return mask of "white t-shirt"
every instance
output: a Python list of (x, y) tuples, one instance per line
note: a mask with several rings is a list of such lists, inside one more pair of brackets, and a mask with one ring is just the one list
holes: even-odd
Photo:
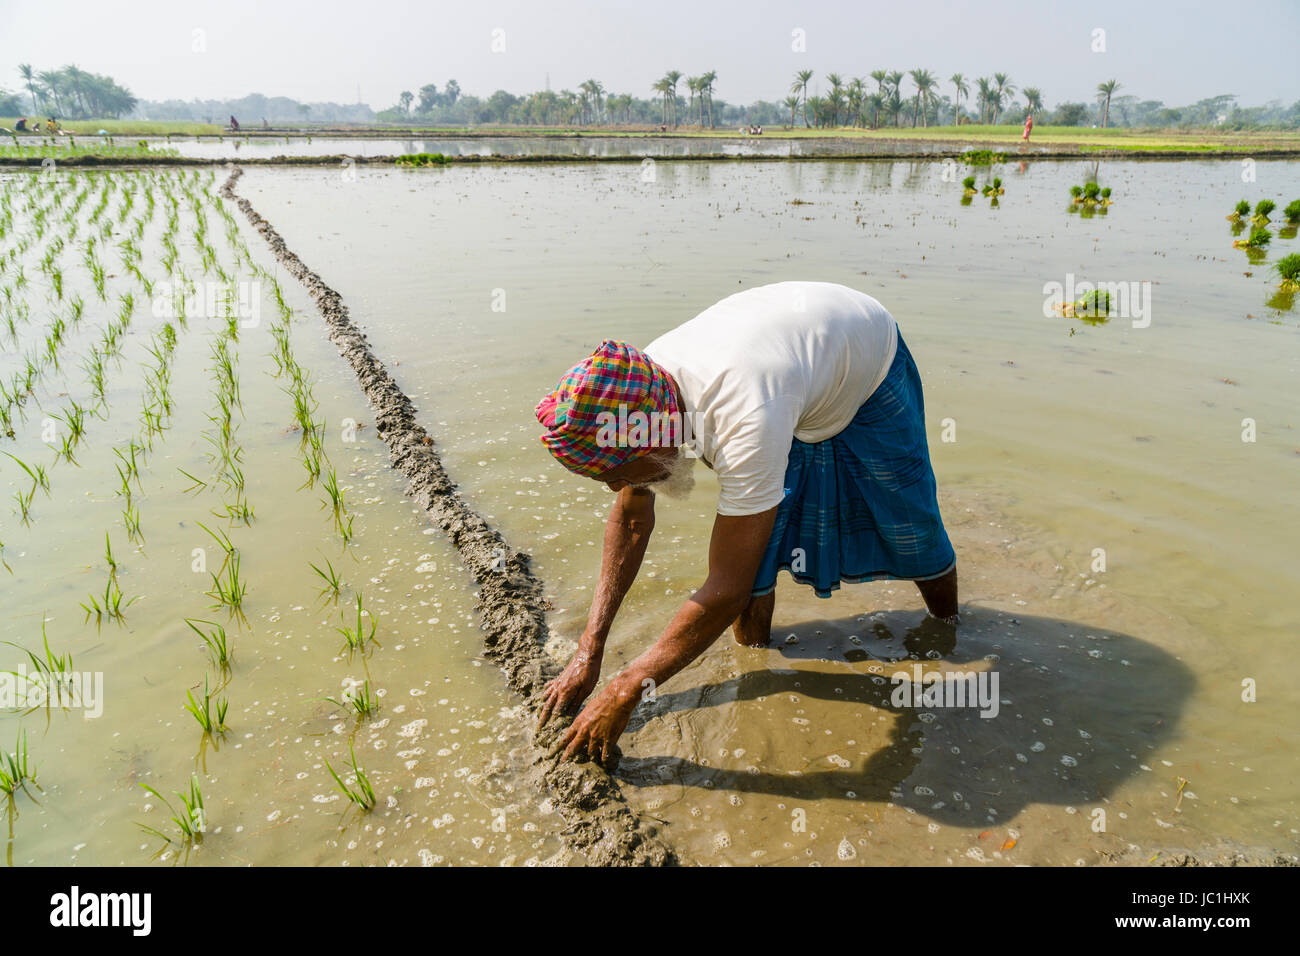
[(753, 515), (774, 507), (784, 498), (784, 477), (792, 438), (815, 444), (841, 432), (883, 380), (896, 354), (898, 329), (892, 315), (872, 296), (835, 283), (788, 281), (749, 289), (729, 296), (648, 345), (643, 352), (672, 375), (680, 387), (688, 421), (688, 447), (716, 472), (720, 487), (718, 514)]

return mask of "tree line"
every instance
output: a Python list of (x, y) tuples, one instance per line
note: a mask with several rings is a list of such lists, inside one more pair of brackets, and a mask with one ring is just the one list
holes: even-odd
[(597, 79), (586, 80), (573, 89), (513, 94), (501, 89), (483, 98), (464, 93), (453, 78), (440, 91), (434, 83), (401, 94), (397, 104), (376, 114), (380, 122), (405, 123), (553, 126), (644, 126), (712, 128), (751, 125), (821, 128), (858, 127), (870, 129), (980, 124), (1020, 124), (1031, 113), (1039, 123), (1067, 126), (1217, 126), (1235, 128), (1300, 126), (1300, 104), (1271, 103), (1260, 107), (1240, 107), (1235, 94), (1222, 94), (1180, 108), (1122, 93), (1123, 84), (1115, 77), (1098, 82), (1092, 102), (1063, 102), (1048, 110), (1041, 87), (1019, 86), (1004, 72), (974, 78), (955, 72), (945, 82), (926, 68), (907, 70), (874, 70), (865, 77), (849, 78), (834, 72), (825, 74), (823, 92), (812, 92), (816, 74), (811, 69), (796, 72), (784, 100), (733, 104), (714, 98), (719, 74), (712, 70), (693, 76), (672, 69), (650, 84), (647, 97), (611, 92)]
[(27, 96), (0, 90), (0, 114), (52, 116), (63, 119), (118, 118), (130, 113), (136, 108), (138, 100), (128, 89), (118, 84), (110, 77), (85, 71), (74, 65), (67, 65), (61, 69), (37, 72), (30, 64), (19, 64), (18, 71)]

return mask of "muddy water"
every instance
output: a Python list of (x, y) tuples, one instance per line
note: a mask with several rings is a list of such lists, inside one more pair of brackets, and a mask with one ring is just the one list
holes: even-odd
[[(276, 376), (271, 329), (281, 319), (269, 279), (239, 257), (217, 212), (216, 185), (206, 170), (196, 184), (173, 172), (111, 174), (105, 218), (114, 223), (107, 238), (89, 220), (101, 194), (102, 174), (81, 174), (44, 188), (33, 175), (5, 175), (0, 183), (20, 209), (17, 233), (5, 235), (5, 255), (30, 235), (31, 242), (0, 278), (12, 290), (19, 263), (28, 281), (12, 297), (29, 305), (0, 361), (0, 381), (7, 383), (39, 347), (49, 322), (77, 295), (85, 301), (84, 318), (64, 337), (58, 369), (51, 367), (14, 421), (14, 439), (0, 439), (0, 449), (47, 468), (51, 492), (36, 491), (25, 525), (14, 497), (32, 484), (10, 458), (0, 459), (3, 620), (0, 639), (42, 653), (42, 620), (53, 652), (72, 655), (75, 670), (103, 676), (102, 712), (86, 720), (83, 709), (41, 706), (0, 710), (0, 749), (11, 750), (22, 728), (36, 773), (35, 784), (6, 804), (5, 861), (12, 864), (265, 863), (331, 864), (567, 862), (556, 832), (562, 825), (536, 793), (519, 791), (512, 752), (522, 740), (523, 724), (495, 667), (483, 662), (469, 579), (443, 536), (404, 498), (355, 381), (322, 334), (313, 305), (294, 282), (281, 276), (294, 358), (309, 373), (328, 460), (335, 468), (355, 537), (344, 545), (319, 481), (309, 485), (285, 375)], [(205, 305), (179, 325), (171, 375), (174, 406), (168, 427), (142, 459), (132, 502), (139, 512), (143, 542), (128, 539), (114, 451), (141, 440), (142, 369), (154, 361), (146, 350), (166, 322), (139, 280), (124, 271), (119, 249), (152, 190), (157, 204), (139, 239), (141, 272), (161, 284), (166, 197), (188, 191), (199, 200), (217, 258), (207, 271), (193, 237), (195, 217), (187, 198), (179, 206), (178, 269), (194, 281), (222, 286), (214, 270), (224, 268), (238, 288), (236, 355), (242, 406), (233, 416), (252, 521), (229, 521), (214, 514), (233, 498), (212, 479), (213, 343), (227, 320)], [(118, 311), (120, 294), (133, 294), (135, 308), (118, 357), (107, 360), (105, 401), (89, 416), (72, 464), (43, 443), (45, 419), (66, 412), (71, 401), (96, 406), (82, 363)], [(64, 183), (93, 189), (77, 216), (80, 231), (55, 258), (65, 279), (62, 302), (38, 264), (53, 238), (70, 230), (59, 211), (36, 238), (31, 215)], [(201, 781), (208, 832), (198, 848), (166, 843), (137, 824), (177, 835), (163, 806), (139, 785), (156, 788), (176, 806), (193, 773)], [(211, 606), (211, 573), (221, 568), (221, 548), (199, 523), (232, 539), (248, 590), (240, 616)], [(325, 764), (345, 774), (352, 746), (379, 799), (371, 814), (348, 809)], [(127, 606), (122, 620), (97, 620), (80, 607), (109, 580), (104, 536), (108, 534)], [(227, 733), (206, 737), (184, 707), (188, 690), (201, 698), (205, 679), (229, 704)], [(349, 654), (338, 631), (357, 593), (373, 616), (376, 644)], [(228, 674), (213, 664), (185, 618), (223, 623), (234, 653)], [(351, 682), (368, 681), (380, 704), (374, 716), (358, 720), (337, 704)], [(102, 302), (81, 259), (84, 240), (94, 233), (107, 276)], [(329, 561), (346, 582), (339, 597), (321, 596), (322, 582), (309, 566)], [(240, 237), (256, 266), (276, 276), (276, 264), (255, 234)], [(0, 670), (27, 663), (17, 648), (0, 644)], [(118, 220), (126, 183), (136, 184), (134, 207)], [(181, 469), (210, 484), (193, 492)]]
[[(1262, 162), (1247, 186), (1236, 163), (999, 166), (1006, 190), (996, 208), (979, 196), (966, 206), (941, 165), (885, 163), (751, 168), (658, 164), (648, 182), (639, 168), (326, 172), (250, 170), (239, 189), (343, 296), (437, 437), (446, 467), (515, 544), (533, 552), (555, 603), (551, 652), (563, 660), (583, 626), (608, 499), (601, 486), (569, 477), (541, 450), (530, 409), (543, 390), (605, 335), (643, 343), (738, 287), (792, 277), (842, 281), (876, 294), (898, 318), (926, 381), (931, 447), (962, 575), (963, 622), (954, 642), (927, 629), (914, 588), (890, 582), (848, 587), (826, 602), (782, 580), (773, 648), (755, 652), (722, 640), (637, 716), (624, 740), (623, 787), (689, 861), (782, 862), (1088, 863), (1224, 842), (1295, 852), (1297, 664), (1287, 650), (1297, 624), (1291, 554), (1300, 450), (1292, 403), (1298, 316), (1274, 292), (1268, 264), (1295, 244), (1280, 236), (1262, 264), (1233, 249), (1224, 214), (1237, 199), (1300, 196), (1300, 165)], [(706, 473), (688, 503), (664, 502), (648, 559), (611, 639), (607, 669), (634, 658), (702, 579), (714, 486)], [(890, 680), (901, 662), (934, 671), (996, 671), (1000, 684), (998, 716), (895, 705)], [(1067, 283), (1074, 280), (1139, 282), (1140, 308), (1101, 327), (1044, 315), (1048, 282)], [(1109, 213), (1086, 218), (1067, 210), (1068, 187), (1094, 175), (1115, 190)]]

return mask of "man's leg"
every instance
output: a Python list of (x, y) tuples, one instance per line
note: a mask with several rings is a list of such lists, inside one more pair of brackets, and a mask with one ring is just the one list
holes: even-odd
[(939, 578), (915, 582), (929, 611), (934, 617), (955, 624), (958, 611), (958, 592), (956, 567)]
[(754, 647), (765, 647), (769, 644), (771, 633), (771, 624), (774, 608), (775, 590), (765, 595), (759, 596), (751, 596), (749, 603), (732, 625), (735, 642), (743, 646)]

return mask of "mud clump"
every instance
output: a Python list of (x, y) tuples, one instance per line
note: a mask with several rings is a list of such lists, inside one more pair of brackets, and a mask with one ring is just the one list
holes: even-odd
[(1179, 848), (1169, 848), (1158, 851), (1151, 857), (1147, 851), (1133, 849), (1123, 853), (1103, 853), (1102, 865), (1172, 867), (1300, 867), (1300, 857), (1266, 847), (1246, 846), (1230, 841), (1223, 840), (1199, 849)]
[[(368, 345), (366, 338), (355, 326), (341, 297), (301, 261), (251, 203), (233, 192), (243, 168), (235, 167), (219, 192), (224, 199), (234, 202), (266, 241), (280, 264), (306, 288), (318, 307), (330, 338), (353, 370), (373, 409), (376, 431), (389, 448), (391, 465), (408, 478), (406, 493), (445, 532), (477, 584), (476, 608), (484, 635), (485, 655), (503, 671), (512, 689), (521, 695), (533, 715), (539, 710), (541, 692), (550, 675), (542, 648), (547, 634), (542, 581), (531, 571), (528, 555), (511, 548), (501, 534), (467, 504), (444, 469), (431, 437), (417, 421), (415, 407)], [(543, 782), (567, 827), (561, 834), (567, 847), (593, 865), (667, 865), (677, 862), (672, 852), (628, 805), (617, 782), (596, 763), (562, 763), (553, 746), (568, 722), (567, 717), (537, 733), (533, 741), (529, 772)]]

